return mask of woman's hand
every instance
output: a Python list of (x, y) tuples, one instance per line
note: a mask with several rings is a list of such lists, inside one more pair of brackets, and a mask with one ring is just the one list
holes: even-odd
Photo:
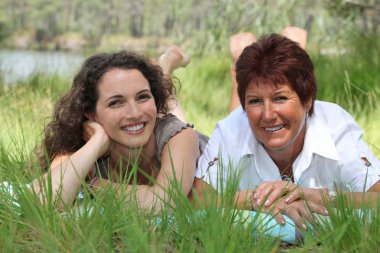
[(324, 196), (328, 196), (326, 189), (318, 189), (308, 188), (300, 186), (288, 181), (275, 181), (271, 182), (264, 182), (256, 188), (255, 193), (253, 196), (253, 201), (255, 201), (257, 205), (264, 203), (264, 206), (269, 206), (273, 204), (278, 198), (283, 198), (285, 203), (289, 204), (293, 202), (301, 199), (311, 201), (321, 205), (325, 205)]
[(289, 181), (273, 181), (269, 182), (264, 182), (256, 188), (253, 196), (253, 200), (255, 204), (260, 205), (263, 203), (267, 207), (272, 205), (278, 198), (284, 197), (284, 202), (288, 204), (301, 198), (302, 197), (304, 188)]
[(273, 215), (278, 224), (285, 225), (285, 220), (283, 214), (287, 215), (291, 219), (292, 219), (299, 228), (307, 229), (306, 221), (313, 222), (313, 213), (317, 213), (323, 215), (329, 215), (325, 207), (311, 201), (297, 200), (289, 204), (284, 201), (284, 198), (281, 198), (270, 206), (257, 205), (257, 204), (253, 202), (254, 208), (256, 210)]
[(99, 157), (108, 155), (111, 145), (111, 141), (103, 126), (97, 122), (92, 120), (88, 120), (83, 123), (83, 138), (86, 142), (92, 138), (97, 138), (99, 141), (99, 145), (101, 145), (100, 151), (99, 153)]

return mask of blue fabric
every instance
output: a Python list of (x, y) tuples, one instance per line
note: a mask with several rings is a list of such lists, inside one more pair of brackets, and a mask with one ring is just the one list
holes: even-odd
[(256, 236), (260, 231), (266, 236), (274, 237), (279, 239), (285, 242), (294, 244), (298, 242), (300, 238), (299, 232), (297, 234), (297, 229), (295, 224), (289, 217), (284, 215), (285, 225), (281, 225), (277, 223), (275, 219), (271, 215), (264, 213), (259, 213), (255, 211), (243, 211), (245, 212), (249, 212), (251, 216), (252, 221), (254, 221), (254, 227), (253, 236)]

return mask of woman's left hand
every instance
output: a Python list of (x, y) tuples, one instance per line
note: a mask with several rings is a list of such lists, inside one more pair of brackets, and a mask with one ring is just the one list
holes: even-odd
[(271, 181), (269, 182), (264, 182), (255, 189), (255, 193), (253, 197), (255, 204), (260, 205), (264, 202), (264, 206), (269, 206), (273, 204), (276, 200), (286, 195), (290, 195), (284, 198), (284, 203), (290, 203), (296, 200), (301, 198), (302, 194), (302, 187), (293, 183), (289, 181)]
[(301, 200), (299, 199), (288, 204), (284, 202), (284, 196), (274, 202), (273, 204), (269, 206), (257, 205), (257, 203), (252, 203), (253, 209), (261, 212), (271, 214), (278, 223), (284, 225), (286, 221), (285, 220), (283, 215), (287, 215), (291, 219), (292, 219), (299, 228), (307, 229), (306, 221), (313, 222), (314, 218), (313, 212), (322, 215), (328, 215), (326, 208), (322, 205), (309, 201)]
[(101, 150), (99, 155), (102, 156), (107, 156), (109, 152), (109, 150), (112, 144), (110, 143), (112, 142), (110, 138), (102, 125), (95, 121), (89, 120), (88, 120), (83, 123), (83, 133), (82, 133), (84, 141), (88, 141), (96, 136), (98, 136), (101, 143)]

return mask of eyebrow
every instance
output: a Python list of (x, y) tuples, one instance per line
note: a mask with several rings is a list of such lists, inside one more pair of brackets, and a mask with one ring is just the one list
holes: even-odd
[(149, 92), (147, 93), (152, 93), (150, 89), (145, 89), (140, 91), (135, 95), (138, 95), (142, 93)]
[[(110, 100), (123, 98), (123, 96), (121, 95), (115, 95), (113, 96), (112, 96), (106, 99), (105, 102), (108, 102)], [(139, 95), (143, 93), (147, 92), (151, 94), (152, 94), (151, 90), (149, 89), (145, 89), (140, 91), (135, 95)]]
[(283, 93), (290, 93), (290, 91), (284, 90), (279, 89), (281, 90), (276, 90), (274, 93), (275, 95)]
[(106, 99), (105, 102), (109, 102), (107, 101), (120, 98), (123, 98), (123, 96), (119, 95), (116, 95), (112, 96)]
[[(292, 91), (280, 89), (275, 91), (274, 90), (273, 94), (285, 93), (289, 93)], [(253, 92), (253, 95), (252, 94), (252, 93), (248, 96), (256, 96), (257, 96), (256, 92)]]

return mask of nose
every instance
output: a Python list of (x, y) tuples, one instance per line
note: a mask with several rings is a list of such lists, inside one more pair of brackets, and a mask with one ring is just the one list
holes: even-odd
[(276, 119), (276, 113), (274, 105), (270, 102), (264, 102), (263, 108), (263, 112), (262, 115), (263, 120), (268, 122), (272, 121)]
[(138, 104), (136, 103), (130, 103), (126, 108), (126, 112), (127, 118), (136, 119), (134, 118), (139, 118), (142, 114), (141, 110), (140, 109)]

